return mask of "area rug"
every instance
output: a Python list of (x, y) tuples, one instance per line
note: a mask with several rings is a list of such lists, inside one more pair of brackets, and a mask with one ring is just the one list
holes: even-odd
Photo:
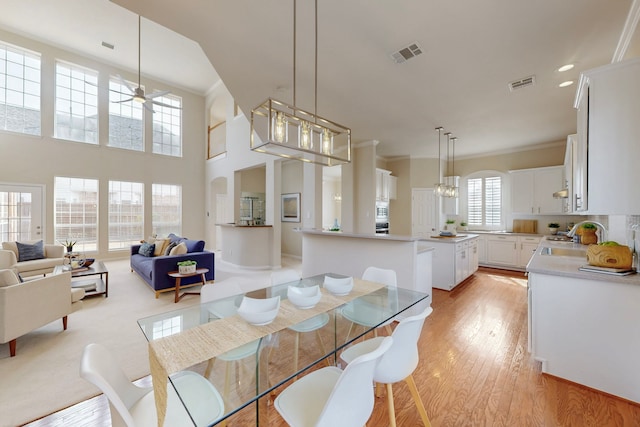
[[(103, 344), (112, 352), (130, 379), (137, 379), (149, 374), (147, 343), (137, 324), (139, 318), (199, 303), (199, 296), (187, 295), (177, 305), (173, 301), (173, 292), (162, 293), (156, 300), (152, 289), (135, 274), (130, 271), (128, 259), (104, 262), (109, 272), (109, 298), (101, 296), (85, 298), (81, 309), (69, 315), (67, 332), (62, 330), (62, 321), (58, 320), (18, 339), (16, 357), (9, 357), (9, 344), (0, 344), (0, 375), (2, 386), (0, 390), (0, 427), (19, 426), (99, 394), (99, 390), (79, 376), (79, 367), (82, 351), (86, 345), (93, 342)], [(216, 279), (221, 280), (231, 273), (216, 268)]]

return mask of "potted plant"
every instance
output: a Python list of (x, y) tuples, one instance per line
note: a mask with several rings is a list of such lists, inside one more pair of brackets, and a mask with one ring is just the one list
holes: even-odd
[(66, 249), (68, 253), (72, 253), (73, 252), (73, 248), (77, 241), (67, 239), (62, 242), (60, 242)]
[(597, 228), (596, 224), (590, 223), (585, 223), (576, 231), (580, 236), (580, 242), (585, 245), (594, 244), (598, 243), (598, 238), (596, 234)]
[(180, 274), (186, 274), (193, 273), (197, 270), (196, 269), (197, 262), (192, 260), (184, 260), (186, 261), (181, 261), (177, 262), (178, 268)]
[(454, 235), (456, 230), (455, 223), (457, 221), (450, 219), (448, 219), (444, 222), (446, 222), (444, 229), (447, 231), (451, 231)]
[(467, 222), (463, 221), (461, 221), (460, 224), (461, 228), (466, 231), (468, 230), (468, 226)]
[(550, 232), (552, 235), (556, 235), (560, 227), (561, 226), (557, 223), (552, 222), (548, 224), (548, 228)]

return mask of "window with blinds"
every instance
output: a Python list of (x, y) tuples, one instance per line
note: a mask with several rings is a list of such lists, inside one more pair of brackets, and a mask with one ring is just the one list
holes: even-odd
[(469, 225), (483, 227), (492, 227), (501, 225), (502, 217), (502, 177), (498, 176), (482, 176), (484, 177), (469, 178), (467, 181), (467, 213), (468, 217), (467, 221)]

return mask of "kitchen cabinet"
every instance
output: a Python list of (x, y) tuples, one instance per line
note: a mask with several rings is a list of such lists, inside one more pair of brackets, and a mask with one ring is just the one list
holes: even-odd
[(518, 245), (517, 249), (518, 253), (518, 267), (525, 268), (533, 255), (539, 244), (542, 238), (535, 236), (518, 236)]
[(472, 275), (477, 269), (477, 265), (473, 253), (469, 251), (478, 247), (474, 244), (477, 238), (475, 236), (462, 241), (452, 242), (446, 242), (433, 240), (429, 240), (429, 246), (434, 247), (433, 264), (439, 266), (433, 269), (433, 277), (432, 286), (436, 288), (443, 289), (449, 291)]
[(476, 264), (485, 264), (487, 261), (486, 248), (487, 240), (487, 236), (484, 234), (480, 234), (476, 240), (476, 255), (477, 257)]
[(469, 271), (468, 276), (472, 275), (478, 270), (479, 262), (478, 240), (477, 238), (469, 241)]
[(516, 250), (518, 245), (518, 241), (517, 236), (499, 235), (488, 235), (487, 240), (487, 264), (491, 265), (509, 267), (515, 267), (518, 262), (518, 254)]
[(387, 202), (391, 199), (395, 199), (396, 187), (396, 182), (395, 177), (391, 177), (391, 172), (383, 169), (376, 169), (376, 201), (383, 201)]
[(564, 174), (564, 166), (549, 167), (510, 171), (511, 183), (512, 207), (512, 213), (525, 214), (559, 214), (563, 213), (562, 201), (553, 197), (553, 193), (559, 189), (564, 187), (563, 172)]
[(574, 209), (572, 201), (574, 199), (573, 194), (573, 178), (574, 150), (576, 135), (568, 135), (565, 152), (563, 176), (563, 182), (564, 184), (562, 189), (566, 189), (568, 197), (562, 200), (562, 205), (563, 213), (570, 213), (574, 212)]
[(588, 214), (600, 215), (635, 214), (640, 212), (640, 198), (632, 196), (637, 193), (637, 186), (640, 181), (640, 168), (637, 161), (640, 157), (640, 146), (638, 140), (640, 130), (640, 57), (630, 60), (614, 63), (582, 73), (575, 104), (578, 109), (578, 142), (584, 144), (583, 150), (588, 151), (587, 164), (587, 174)]
[(514, 235), (494, 234), (488, 234), (486, 237), (486, 259), (480, 263), (484, 265), (515, 269), (521, 270), (525, 268), (539, 244), (541, 240), (541, 236)]

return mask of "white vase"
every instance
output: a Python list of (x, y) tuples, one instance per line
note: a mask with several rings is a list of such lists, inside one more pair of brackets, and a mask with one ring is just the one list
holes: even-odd
[(196, 265), (188, 265), (186, 266), (178, 266), (179, 268), (179, 273), (182, 274), (187, 274), (194, 273), (196, 270)]

